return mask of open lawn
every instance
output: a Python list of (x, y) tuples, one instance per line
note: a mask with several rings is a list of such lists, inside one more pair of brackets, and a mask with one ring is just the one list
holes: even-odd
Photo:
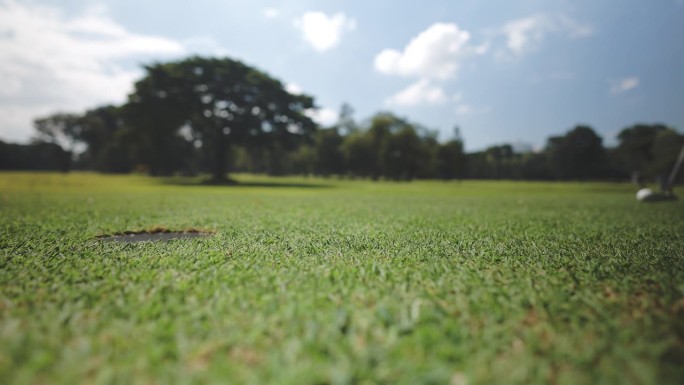
[[(636, 203), (633, 186), (621, 184), (494, 182), (423, 182), (401, 183), (237, 176), (246, 186), (194, 186), (189, 179), (156, 180), (138, 176), (120, 176), (0, 173), (0, 384), (139, 384), (226, 383), (333, 384), (370, 383), (397, 384), (676, 384), (684, 377), (684, 201), (653, 204)], [(199, 228), (216, 231), (214, 237), (128, 244), (95, 240), (95, 236), (157, 226), (173, 229)]]

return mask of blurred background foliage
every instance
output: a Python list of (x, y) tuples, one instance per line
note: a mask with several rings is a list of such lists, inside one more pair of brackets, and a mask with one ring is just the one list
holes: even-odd
[(282, 82), (257, 69), (236, 60), (199, 57), (192, 57), (178, 61), (148, 65), (125, 104), (118, 106), (100, 106), (81, 113), (58, 113), (35, 120), (35, 140), (27, 145), (0, 143), (0, 170), (88, 170), (110, 173), (141, 172), (156, 176), (209, 174), (213, 180), (225, 180), (230, 171), (276, 175), (303, 175), (351, 177), (396, 180), (429, 179), (590, 180), (626, 180), (634, 177), (651, 179), (662, 178), (670, 172), (684, 143), (684, 137), (673, 128), (662, 124), (637, 124), (623, 129), (617, 137), (618, 146), (606, 148), (601, 137), (589, 126), (579, 125), (559, 136), (549, 137), (544, 148), (519, 150), (512, 144), (496, 145), (481, 151), (466, 153), (459, 128), (455, 127), (452, 137), (439, 142), (436, 131), (386, 112), (379, 112), (366, 120), (356, 121), (351, 105), (342, 105), (336, 125), (321, 128), (310, 117), (316, 106), (312, 96), (287, 92)]

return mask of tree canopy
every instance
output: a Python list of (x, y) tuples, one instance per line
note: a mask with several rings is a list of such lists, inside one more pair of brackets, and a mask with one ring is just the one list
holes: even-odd
[[(505, 143), (466, 154), (458, 127), (452, 137), (439, 140), (436, 132), (389, 112), (380, 112), (361, 122), (355, 121), (352, 106), (342, 105), (337, 124), (321, 128), (309, 118), (316, 107), (312, 96), (289, 93), (280, 81), (253, 67), (231, 58), (196, 57), (145, 66), (143, 77), (134, 84), (134, 90), (124, 105), (95, 107), (81, 114), (58, 113), (35, 120), (36, 142), (49, 145), (5, 146), (8, 155), (0, 158), (0, 168), (50, 168), (48, 163), (61, 164), (60, 169), (77, 168), (108, 172), (146, 171), (153, 175), (210, 173), (213, 181), (226, 181), (228, 172), (235, 171), (279, 175), (294, 174), (400, 180), (423, 178), (457, 179), (461, 178), (559, 180), (626, 179), (632, 174), (661, 179), (670, 172), (684, 142), (684, 136), (671, 127), (660, 124), (636, 124), (622, 130), (617, 137), (618, 146), (606, 149), (601, 137), (590, 126), (578, 125), (561, 135), (550, 137), (545, 146), (534, 151)], [(60, 146), (66, 148), (66, 160), (62, 159), (62, 153), (53, 151)], [(46, 158), (36, 152), (49, 150), (52, 155)]]
[[(293, 146), (302, 138), (312, 134), (317, 126), (305, 113), (314, 107), (313, 97), (305, 95), (294, 95), (286, 91), (281, 82), (258, 70), (239, 61), (227, 58), (218, 59), (212, 58), (193, 57), (180, 61), (156, 64), (145, 67), (146, 75), (135, 84), (135, 91), (130, 97), (127, 106), (130, 120), (135, 128), (145, 134), (154, 142), (158, 139), (173, 137), (185, 126), (194, 144), (213, 157), (212, 174), (216, 181), (225, 179), (229, 144), (251, 145), (257, 143), (277, 144), (285, 146)], [(155, 142), (159, 152), (164, 152), (165, 141)]]

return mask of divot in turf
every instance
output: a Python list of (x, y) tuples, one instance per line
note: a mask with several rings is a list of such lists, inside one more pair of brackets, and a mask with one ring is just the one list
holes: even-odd
[(133, 231), (126, 231), (119, 233), (98, 236), (97, 239), (105, 241), (127, 242), (162, 241), (168, 241), (176, 239), (187, 239), (205, 237), (214, 235), (214, 232), (199, 230), (194, 228), (177, 231), (170, 230), (165, 228), (158, 227), (147, 230)]

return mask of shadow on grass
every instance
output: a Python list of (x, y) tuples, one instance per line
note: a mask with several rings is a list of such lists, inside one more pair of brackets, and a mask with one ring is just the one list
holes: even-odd
[(218, 181), (210, 179), (198, 177), (171, 177), (167, 178), (159, 178), (160, 184), (180, 186), (211, 186), (234, 187), (253, 187), (276, 188), (308, 188), (313, 189), (330, 188), (334, 187), (333, 185), (314, 182), (303, 181), (275, 180), (242, 180), (229, 179)]

